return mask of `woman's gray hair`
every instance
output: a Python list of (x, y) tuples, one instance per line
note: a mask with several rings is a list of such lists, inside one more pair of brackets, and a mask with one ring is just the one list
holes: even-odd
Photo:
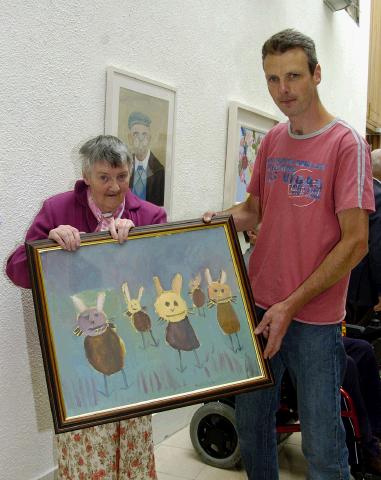
[(100, 135), (87, 141), (80, 147), (79, 152), (82, 162), (82, 171), (84, 175), (90, 174), (91, 170), (95, 163), (100, 162), (108, 162), (113, 168), (118, 167), (127, 166), (130, 171), (132, 163), (132, 159), (127, 147), (127, 145), (118, 138), (110, 135)]
[(312, 76), (318, 63), (314, 41), (306, 35), (294, 29), (286, 29), (275, 34), (265, 42), (262, 48), (262, 60), (264, 61), (266, 56), (270, 54), (282, 54), (289, 50), (297, 48), (303, 49), (307, 57), (309, 69)]

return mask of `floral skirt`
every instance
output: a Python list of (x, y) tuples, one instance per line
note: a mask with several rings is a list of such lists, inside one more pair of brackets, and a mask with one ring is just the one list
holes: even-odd
[(143, 480), (156, 479), (152, 434), (151, 417), (146, 416), (98, 426), (60, 434), (56, 436), (58, 451), (58, 479), (63, 480)]

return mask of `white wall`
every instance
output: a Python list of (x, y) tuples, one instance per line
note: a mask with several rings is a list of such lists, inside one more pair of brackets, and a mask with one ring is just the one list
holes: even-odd
[[(51, 0), (3, 0), (0, 15), (0, 174), (1, 184), (0, 221), (2, 232), (0, 251), (3, 267), (9, 251), (22, 240), (28, 225), (44, 198), (71, 187), (80, 170), (75, 164), (75, 148), (84, 140), (103, 131), (106, 65), (119, 65), (130, 71), (177, 87), (177, 99), (173, 214), (176, 219), (197, 217), (207, 208), (221, 208), (222, 202), (228, 102), (233, 99), (277, 115), (266, 89), (261, 69), (260, 47), (268, 36), (286, 27), (295, 27), (315, 38), (323, 71), (323, 81), (320, 89), (322, 100), (331, 112), (345, 119), (363, 133), (365, 129), (369, 20), (369, 0), (363, 0), (360, 28), (344, 11), (333, 14), (320, 0), (163, 0), (159, 1)], [(38, 479), (55, 466), (52, 425), (30, 292), (17, 289), (5, 277), (0, 276), (0, 315), (2, 326), (0, 341), (0, 455), (1, 477), (11, 480)]]

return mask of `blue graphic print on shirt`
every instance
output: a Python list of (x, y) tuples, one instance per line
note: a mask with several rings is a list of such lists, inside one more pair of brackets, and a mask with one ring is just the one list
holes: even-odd
[(321, 175), (325, 168), (324, 164), (286, 158), (277, 158), (269, 157), (266, 163), (266, 183), (272, 183), (279, 179), (284, 183), (288, 185), (288, 197), (292, 199), (295, 206), (307, 206), (315, 201), (320, 199), (323, 186)]

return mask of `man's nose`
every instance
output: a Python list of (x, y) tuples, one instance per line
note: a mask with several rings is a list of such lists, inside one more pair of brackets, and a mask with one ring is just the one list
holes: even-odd
[(279, 87), (280, 93), (284, 94), (289, 92), (289, 86), (287, 81), (281, 79), (279, 83)]
[(281, 92), (283, 93), (287, 93), (291, 90), (290, 89), (288, 85), (288, 82), (281, 82), (280, 84)]

